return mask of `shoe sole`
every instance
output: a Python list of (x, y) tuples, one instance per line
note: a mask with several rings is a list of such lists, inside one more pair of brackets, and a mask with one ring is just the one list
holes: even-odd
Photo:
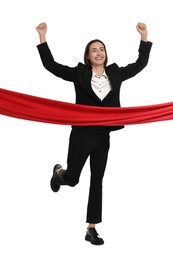
[(56, 184), (56, 188), (53, 182), (53, 178), (52, 176), (50, 183), (51, 188), (53, 192), (58, 192), (60, 189), (60, 184), (58, 188)]

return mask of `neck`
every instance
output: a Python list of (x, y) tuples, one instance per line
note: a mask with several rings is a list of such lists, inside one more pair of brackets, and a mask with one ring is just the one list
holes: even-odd
[(95, 72), (97, 76), (101, 76), (102, 75), (104, 71), (104, 67), (102, 66), (95, 66), (97, 67), (93, 66), (92, 68), (94, 72)]

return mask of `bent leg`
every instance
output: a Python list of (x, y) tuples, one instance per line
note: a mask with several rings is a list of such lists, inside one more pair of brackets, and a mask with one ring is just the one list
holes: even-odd
[(80, 175), (84, 165), (89, 155), (91, 148), (92, 143), (89, 136), (83, 133), (81, 133), (72, 130), (70, 137), (68, 154), (67, 161), (67, 169), (65, 173), (64, 174), (64, 181), (68, 184), (66, 185), (75, 186), (79, 181)]

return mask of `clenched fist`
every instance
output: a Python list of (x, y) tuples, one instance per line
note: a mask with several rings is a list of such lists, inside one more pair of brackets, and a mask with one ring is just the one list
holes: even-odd
[(38, 31), (40, 39), (40, 43), (44, 43), (46, 41), (46, 37), (47, 27), (46, 23), (40, 23), (36, 28), (37, 32)]
[(39, 34), (42, 35), (46, 33), (47, 31), (47, 27), (46, 23), (40, 23), (36, 28)]
[(147, 36), (148, 32), (147, 31), (147, 27), (145, 23), (138, 23), (136, 26), (137, 31), (141, 34), (141, 40), (146, 41), (147, 41)]

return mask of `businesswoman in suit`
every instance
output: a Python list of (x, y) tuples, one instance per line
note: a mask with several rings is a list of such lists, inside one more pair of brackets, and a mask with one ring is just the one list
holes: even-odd
[[(115, 63), (107, 65), (108, 58), (105, 44), (100, 40), (96, 39), (89, 42), (86, 46), (84, 54), (84, 63), (78, 63), (76, 67), (69, 67), (56, 62), (53, 57), (47, 43), (46, 39), (47, 25), (41, 22), (36, 28), (39, 34), (40, 39), (40, 43), (37, 47), (44, 67), (56, 76), (68, 81), (73, 82), (76, 94), (76, 103), (86, 105), (102, 107), (120, 107), (119, 93), (122, 82), (134, 76), (142, 70), (147, 65), (152, 44), (151, 42), (147, 41), (147, 26), (143, 23), (138, 23), (136, 28), (141, 36), (137, 61), (121, 68)], [(109, 136), (110, 132), (123, 128), (125, 126), (72, 126), (69, 142), (69, 147), (67, 161), (67, 168), (65, 171), (60, 164), (56, 164), (53, 169), (53, 174), (51, 180), (51, 187), (54, 192), (59, 191), (61, 185), (68, 185), (72, 187), (78, 183), (82, 169), (88, 157), (90, 157), (90, 168), (91, 172), (89, 196), (88, 201), (86, 222), (88, 223), (85, 239), (95, 245), (99, 245), (104, 244), (104, 240), (100, 238), (94, 226), (102, 221), (102, 182), (107, 162), (109, 147)]]

